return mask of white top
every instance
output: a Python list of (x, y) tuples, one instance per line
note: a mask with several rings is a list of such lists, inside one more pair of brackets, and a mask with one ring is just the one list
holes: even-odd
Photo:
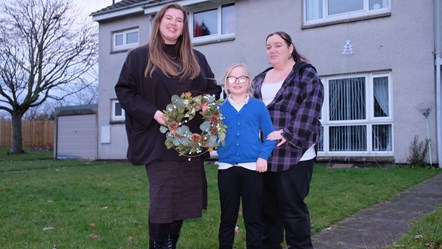
[(242, 108), (244, 105), (248, 103), (250, 97), (248, 95), (244, 101), (239, 103), (234, 101), (230, 96), (227, 99), (234, 108), (239, 112)]
[[(248, 163), (240, 163), (237, 165), (235, 165), (236, 167), (239, 166), (249, 170), (256, 171), (256, 162), (250, 162)], [(233, 167), (234, 165), (227, 163), (225, 163), (217, 162), (218, 166), (218, 170), (224, 170)]]
[(279, 81), (281, 82), (269, 83), (263, 83), (261, 88), (262, 98), (263, 101), (266, 106), (270, 104), (274, 98), (281, 87), (283, 83), (283, 81)]
[(307, 161), (312, 159), (316, 157), (316, 152), (314, 146), (316, 145), (314, 144), (308, 149), (307, 149), (301, 158), (300, 161)]

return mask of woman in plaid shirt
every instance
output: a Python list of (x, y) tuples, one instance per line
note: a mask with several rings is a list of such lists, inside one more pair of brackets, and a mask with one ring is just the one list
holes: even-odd
[(264, 101), (269, 111), (275, 130), (268, 135), (268, 139), (279, 141), (272, 155), (268, 160), (268, 172), (264, 173), (263, 190), (263, 217), (264, 249), (282, 249), (281, 244), (285, 238), (288, 248), (295, 248), (304, 249), (313, 248), (311, 241), (310, 220), (308, 208), (304, 200), (308, 194), (316, 155), (316, 146), (319, 141), (319, 136), (321, 125), (319, 120), (324, 96), (322, 83), (314, 67), (306, 63), (306, 59), (298, 53), (289, 35), (284, 32), (275, 32), (266, 37), (266, 52), (269, 62), (272, 66), (261, 73), (254, 78), (254, 96)]

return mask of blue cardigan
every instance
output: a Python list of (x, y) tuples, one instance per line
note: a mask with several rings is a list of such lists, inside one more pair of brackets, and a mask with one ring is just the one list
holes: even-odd
[[(276, 144), (276, 141), (265, 140), (266, 136), (274, 130), (269, 113), (264, 103), (260, 100), (251, 97), (239, 112), (227, 100), (221, 105), (220, 110), (224, 117), (223, 123), (227, 125), (225, 144), (218, 147), (217, 151), (219, 158), (218, 162), (228, 163), (235, 165), (240, 163), (255, 162), (259, 158), (267, 160), (270, 156)], [(265, 142), (262, 142), (259, 136), (261, 130)]]

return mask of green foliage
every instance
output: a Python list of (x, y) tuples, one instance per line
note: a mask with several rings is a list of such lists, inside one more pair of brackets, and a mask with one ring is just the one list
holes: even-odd
[[(147, 230), (148, 196), (149, 191), (145, 168), (119, 162), (52, 160), (44, 156), (35, 156), (36, 160), (29, 161), (30, 155), (22, 155), (28, 161), (21, 161), (18, 156), (14, 156), (14, 160), (8, 160), (9, 156), (1, 153), (0, 162), (0, 233), (8, 236), (0, 236), (0, 246), (9, 249), (36, 248), (51, 248), (54, 244), (59, 248), (85, 248), (102, 249), (123, 248), (127, 249), (147, 248), (148, 242)], [(307, 199), (310, 210), (314, 234), (354, 213), (358, 210), (388, 199), (399, 192), (440, 172), (436, 169), (422, 168), (386, 168), (335, 169), (315, 166), (310, 194)], [(217, 248), (218, 229), (220, 212), (217, 182), (217, 167), (209, 163), (206, 167), (208, 183), (208, 195), (209, 199), (208, 210), (203, 212), (203, 218), (186, 221), (178, 244), (179, 248), (200, 249)], [(234, 248), (245, 249), (245, 230), (241, 212), (238, 221), (240, 232), (236, 234)], [(429, 222), (439, 222), (441, 219)]]
[(427, 139), (424, 141), (419, 141), (419, 140), (418, 136), (414, 136), (414, 138), (409, 147), (409, 154), (407, 157), (407, 161), (410, 166), (412, 166), (425, 167), (427, 163), (426, 162), (427, 155), (429, 151), (429, 142), (431, 142)]
[[(180, 94), (182, 96), (174, 95), (171, 98), (171, 103), (166, 106), (166, 110), (163, 111), (165, 119), (165, 125), (160, 127), (160, 132), (165, 133), (166, 137), (165, 145), (169, 149), (174, 148), (180, 155), (194, 157), (217, 148), (219, 142), (223, 142), (225, 138), (226, 126), (222, 123), (223, 117), (219, 110), (220, 100), (217, 101), (214, 96), (208, 95), (200, 95), (193, 97), (190, 92)], [(193, 119), (197, 113), (200, 113), (204, 121), (200, 126), (201, 133), (195, 133), (188, 128), (187, 122)]]

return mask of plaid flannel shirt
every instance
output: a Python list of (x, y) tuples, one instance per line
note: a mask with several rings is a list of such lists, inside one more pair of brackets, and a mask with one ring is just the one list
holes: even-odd
[[(299, 161), (305, 151), (314, 144), (319, 143), (321, 124), (319, 120), (324, 96), (324, 92), (323, 85), (314, 67), (308, 66), (299, 74), (292, 70), (285, 80), (281, 88), (277, 93), (273, 100), (267, 107), (269, 111), (275, 130), (283, 129), (284, 133), (283, 135), (287, 142), (280, 146), (275, 148), (272, 156), (268, 159), (269, 167), (269, 171), (275, 172), (288, 170), (291, 166), (295, 166)], [(263, 72), (256, 76), (253, 81), (253, 96), (259, 99), (262, 99), (261, 89), (266, 73), (272, 68), (268, 68)]]

